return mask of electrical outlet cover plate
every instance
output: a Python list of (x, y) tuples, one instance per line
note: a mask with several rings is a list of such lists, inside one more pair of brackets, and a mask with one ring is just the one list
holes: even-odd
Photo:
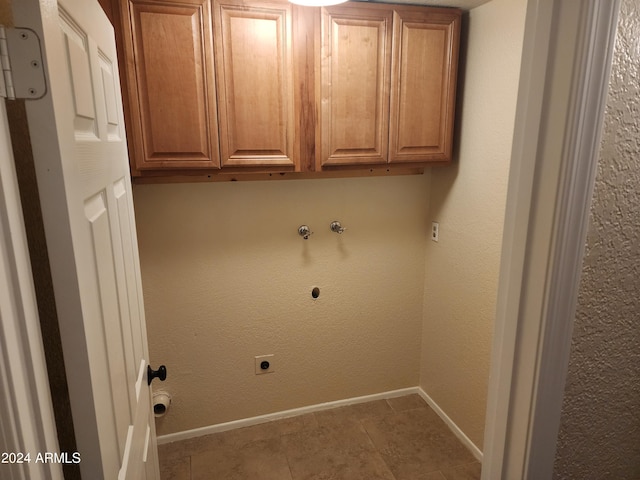
[(432, 224), (431, 237), (432, 241), (437, 242), (439, 241), (439, 223), (437, 222), (432, 222)]
[[(275, 354), (270, 354), (268, 355), (263, 355), (254, 357), (255, 359), (255, 373), (256, 375), (269, 373), (273, 373), (275, 368)], [(268, 368), (263, 368), (263, 362), (268, 362)]]

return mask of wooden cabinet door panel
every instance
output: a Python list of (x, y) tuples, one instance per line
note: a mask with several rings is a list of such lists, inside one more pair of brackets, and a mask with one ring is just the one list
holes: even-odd
[(154, 2), (129, 0), (129, 16), (132, 35), (128, 54), (131, 107), (137, 121), (133, 121), (136, 166), (139, 170), (173, 168), (207, 168), (218, 167), (216, 107), (213, 91), (213, 60), (211, 38), (211, 19), (207, 0), (191, 4), (180, 4), (158, 1)]
[(214, 4), (216, 58), (218, 75), (217, 86), (220, 114), (220, 146), (222, 167), (255, 167), (294, 166), (294, 139), (295, 135), (292, 54), (292, 25), (290, 4), (235, 2), (231, 0)]
[(322, 166), (386, 163), (388, 146), (388, 103), (391, 55), (391, 31), (392, 11), (387, 8), (376, 8), (372, 5), (355, 7), (351, 6), (329, 7), (322, 9), (321, 86), (321, 151), (319, 158)]
[(458, 13), (432, 13), (423, 11), (398, 9), (394, 14), (394, 37), (390, 123), (390, 145), (389, 162), (400, 162), (448, 161), (451, 156), (460, 18)]

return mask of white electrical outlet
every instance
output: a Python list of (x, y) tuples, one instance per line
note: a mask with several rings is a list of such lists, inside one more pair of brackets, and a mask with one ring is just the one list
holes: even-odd
[(276, 355), (272, 354), (267, 355), (255, 356), (255, 373), (256, 375), (269, 373), (273, 373), (275, 368), (275, 356)]
[(432, 224), (431, 237), (432, 241), (437, 242), (439, 241), (439, 223), (437, 222), (432, 222)]

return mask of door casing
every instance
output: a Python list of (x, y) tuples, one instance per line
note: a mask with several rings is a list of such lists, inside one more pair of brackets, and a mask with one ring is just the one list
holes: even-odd
[[(582, 2), (567, 0), (528, 0), (525, 36), (511, 165), (487, 411), (482, 480), (505, 478), (549, 478), (552, 470), (566, 373), (577, 290), (595, 167), (619, 6), (619, 0), (586, 0)], [(546, 144), (549, 125), (545, 125), (543, 107), (553, 93), (568, 86), (570, 94), (558, 108), (566, 118), (560, 142)], [(22, 374), (47, 378), (41, 361), (22, 366)], [(558, 72), (559, 64), (553, 64), (561, 48), (565, 58), (576, 59), (568, 71)], [(562, 252), (575, 252), (563, 268)], [(46, 445), (51, 439), (39, 431), (37, 440)], [(2, 405), (17, 415), (25, 415), (9, 405)], [(31, 421), (39, 421), (38, 413), (30, 412)], [(572, 28), (560, 28), (571, 18)], [(27, 267), (23, 264), (18, 267), (27, 276)], [(33, 348), (22, 339), (22, 348)], [(31, 385), (33, 396), (39, 392)], [(21, 287), (14, 278), (13, 287)], [(571, 301), (558, 302), (562, 297)], [(544, 286), (541, 292), (539, 279)]]

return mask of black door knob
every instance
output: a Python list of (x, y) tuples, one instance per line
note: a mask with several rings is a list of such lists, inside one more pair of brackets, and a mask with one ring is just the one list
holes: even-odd
[(156, 370), (154, 371), (148, 364), (147, 372), (147, 376), (148, 384), (149, 386), (154, 378), (158, 378), (162, 381), (166, 380), (167, 375), (167, 371), (166, 366), (162, 365)]

